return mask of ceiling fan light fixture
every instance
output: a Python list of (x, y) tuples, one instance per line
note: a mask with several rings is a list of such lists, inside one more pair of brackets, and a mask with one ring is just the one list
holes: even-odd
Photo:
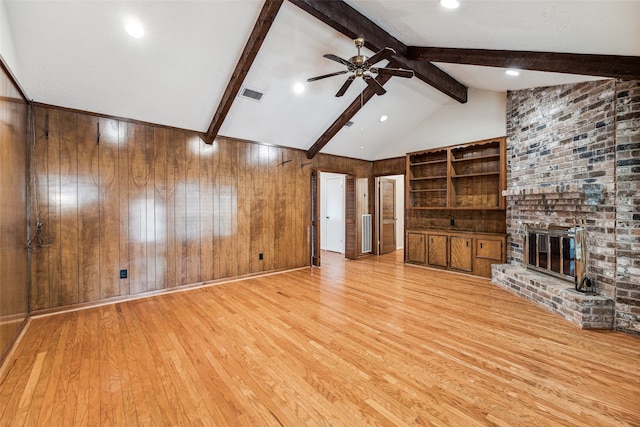
[(144, 35), (144, 29), (140, 23), (141, 22), (139, 22), (135, 20), (130, 20), (126, 25), (125, 29), (130, 36), (134, 38), (142, 38)]
[(509, 69), (505, 71), (505, 74), (512, 77), (515, 77), (520, 75), (520, 71), (516, 69)]
[(457, 0), (440, 0), (440, 5), (443, 7), (450, 9), (455, 9), (459, 7), (460, 6), (460, 2)]

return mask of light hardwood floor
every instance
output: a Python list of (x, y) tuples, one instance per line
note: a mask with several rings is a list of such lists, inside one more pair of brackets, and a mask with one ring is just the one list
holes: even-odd
[(75, 425), (189, 425), (296, 426), (311, 425), (354, 426), (364, 425), (505, 426), (599, 426), (640, 425), (640, 338), (613, 332), (582, 331), (554, 315), (495, 286), (487, 280), (403, 265), (401, 252), (355, 261), (344, 261), (334, 254), (323, 253), (323, 268), (295, 271), (34, 319), (0, 378), (0, 425), (70, 426)]

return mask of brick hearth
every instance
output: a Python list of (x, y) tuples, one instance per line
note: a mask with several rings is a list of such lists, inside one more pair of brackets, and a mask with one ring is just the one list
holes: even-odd
[(560, 315), (582, 329), (612, 329), (614, 320), (614, 301), (604, 296), (598, 295), (588, 295), (575, 291), (570, 283), (544, 274), (535, 272), (516, 265), (504, 264), (493, 264), (492, 269), (492, 279), (493, 283), (524, 298), (534, 302), (551, 311)]

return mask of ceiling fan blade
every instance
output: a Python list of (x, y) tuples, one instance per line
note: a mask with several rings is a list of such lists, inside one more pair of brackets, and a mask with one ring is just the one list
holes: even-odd
[(337, 95), (334, 96), (339, 97), (343, 96), (354, 80), (355, 79), (355, 75), (350, 75), (345, 82), (336, 94)]
[(349, 67), (349, 66), (353, 65), (350, 62), (337, 56), (333, 54), (326, 54), (322, 56), (324, 57)]
[(307, 82), (311, 82), (322, 79), (339, 75), (344, 74), (350, 72), (347, 70), (343, 70), (345, 71), (341, 71), (328, 74), (315, 77), (307, 79)]
[(367, 65), (371, 66), (385, 59), (389, 59), (396, 53), (395, 50), (389, 47), (385, 47), (376, 53), (370, 58), (367, 61)]
[(370, 71), (371, 72), (383, 75), (389, 75), (407, 78), (410, 78), (414, 76), (414, 71), (405, 69), (393, 68), (371, 68)]
[(378, 95), (383, 95), (387, 92), (386, 91), (382, 86), (380, 83), (370, 76), (363, 76), (364, 79), (367, 85)]

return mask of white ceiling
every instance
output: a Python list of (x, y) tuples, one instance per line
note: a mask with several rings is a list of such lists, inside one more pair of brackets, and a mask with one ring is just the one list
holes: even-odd
[[(39, 102), (124, 117), (198, 131), (206, 131), (260, 11), (262, 0), (140, 1), (60, 1), (2, 0), (5, 4), (15, 51), (15, 63), (9, 63), (29, 96)], [(640, 56), (640, 1), (499, 1), (461, 0), (462, 6), (454, 11), (442, 9), (436, 0), (346, 0), (351, 5), (407, 45), (468, 48), (527, 50)], [(343, 75), (306, 84), (306, 78), (341, 70), (340, 65), (321, 57), (328, 52), (346, 58), (356, 54), (352, 41), (285, 1), (245, 81), (245, 87), (266, 91), (260, 103), (237, 97), (220, 131), (221, 135), (299, 148), (307, 150), (348, 105), (356, 99), (363, 86), (357, 80), (342, 98), (333, 97), (345, 79)], [(354, 126), (341, 130), (322, 152), (370, 160), (402, 155), (409, 150), (452, 143), (441, 136), (462, 126), (457, 118), (483, 107), (493, 92), (585, 81), (583, 76), (525, 71), (517, 78), (508, 78), (500, 68), (439, 63), (435, 64), (471, 89), (469, 104), (461, 105), (417, 79), (392, 78), (385, 86), (388, 94), (373, 98), (353, 120)], [(145, 26), (145, 38), (133, 39), (123, 31), (128, 17), (136, 17)], [(499, 114), (486, 132), (504, 132), (504, 117)], [(297, 95), (291, 89), (296, 82), (304, 83), (305, 93)], [(377, 119), (384, 113), (390, 118), (382, 124)], [(440, 128), (438, 139), (428, 129)]]

